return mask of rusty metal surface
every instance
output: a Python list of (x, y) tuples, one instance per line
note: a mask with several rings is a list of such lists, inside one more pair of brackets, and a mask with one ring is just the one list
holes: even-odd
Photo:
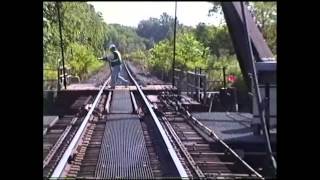
[(149, 156), (147, 151), (142, 128), (139, 119), (137, 115), (123, 114), (111, 114), (107, 116), (106, 127), (102, 142), (102, 146), (100, 152), (96, 172), (96, 177), (99, 178), (153, 178), (152, 170), (150, 166)]

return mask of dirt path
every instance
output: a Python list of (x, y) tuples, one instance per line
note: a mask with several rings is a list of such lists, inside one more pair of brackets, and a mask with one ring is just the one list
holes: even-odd
[(100, 71), (92, 76), (88, 79), (81, 82), (79, 83), (86, 84), (95, 84), (95, 86), (99, 86), (99, 85), (103, 84), (103, 83), (108, 77), (110, 73), (110, 69), (108, 65), (105, 65)]

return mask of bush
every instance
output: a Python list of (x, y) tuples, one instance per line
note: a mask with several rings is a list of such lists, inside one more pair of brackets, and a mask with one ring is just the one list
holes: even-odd
[[(76, 43), (72, 43), (68, 46), (67, 51), (67, 64), (71, 69), (71, 73), (74, 75), (79, 76), (81, 80), (85, 77), (86, 77), (90, 74), (97, 71), (98, 70), (102, 67), (104, 63), (103, 62), (98, 60), (94, 55), (92, 48), (87, 47), (83, 45)], [(72, 49), (72, 54), (71, 52)]]
[(43, 76), (44, 74), (43, 80), (56, 80), (58, 75), (58, 74), (57, 70), (51, 69), (53, 70), (44, 70)]
[[(241, 91), (245, 91), (247, 90), (239, 64), (237, 59), (236, 56), (232, 55), (234, 56), (225, 56), (218, 58), (215, 56), (210, 56), (208, 64), (208, 68), (215, 68), (219, 70), (210, 71), (210, 73), (208, 75), (210, 79), (223, 81), (223, 77), (222, 68), (225, 67), (226, 67), (226, 77), (228, 77), (228, 75), (233, 75), (237, 78), (236, 79), (234, 83), (228, 83), (227, 81), (229, 87), (235, 87), (239, 90)], [(222, 86), (218, 88), (220, 88), (223, 86), (221, 85)]]

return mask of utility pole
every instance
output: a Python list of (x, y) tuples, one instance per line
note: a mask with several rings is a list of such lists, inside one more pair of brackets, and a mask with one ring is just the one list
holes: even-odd
[(60, 41), (61, 50), (62, 60), (63, 70), (63, 74), (64, 82), (63, 80), (65, 90), (66, 88), (66, 79), (65, 70), (64, 55), (63, 43), (62, 32), (62, 26), (60, 12), (60, 7), (59, 2), (56, 2), (57, 11), (58, 15), (59, 25)]
[(172, 86), (174, 86), (175, 82), (175, 76), (174, 78), (175, 74), (174, 72), (175, 68), (175, 57), (176, 41), (176, 28), (177, 14), (176, 16), (177, 10), (177, 1), (175, 1), (175, 14), (174, 29), (174, 41), (173, 45), (174, 45), (173, 51), (173, 55), (172, 70)]

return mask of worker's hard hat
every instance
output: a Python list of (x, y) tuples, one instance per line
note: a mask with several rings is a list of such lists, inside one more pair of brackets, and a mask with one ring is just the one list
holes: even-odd
[(116, 50), (116, 46), (113, 44), (112, 44), (109, 46), (109, 50), (114, 51)]

